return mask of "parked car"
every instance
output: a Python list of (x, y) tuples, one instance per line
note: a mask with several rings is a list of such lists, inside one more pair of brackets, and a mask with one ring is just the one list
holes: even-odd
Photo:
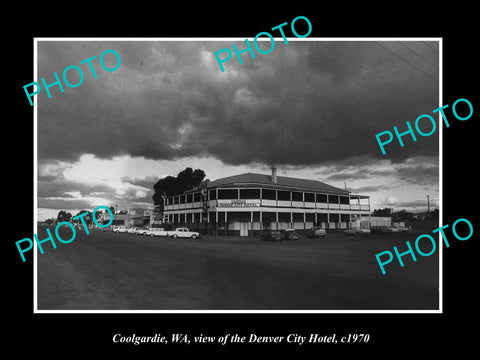
[(120, 226), (114, 226), (112, 229), (113, 232), (120, 233), (126, 233), (127, 231), (127, 230), (126, 226), (122, 225), (118, 225)]
[(371, 234), (371, 230), (369, 229), (359, 228), (361, 229), (357, 229), (357, 233), (362, 234)]
[(188, 228), (176, 228), (176, 229), (172, 231), (168, 231), (168, 236), (172, 237), (173, 238), (190, 238), (195, 239), (199, 237), (200, 236), (199, 232), (190, 231)]
[(361, 234), (363, 235), (372, 233), (370, 229), (356, 228), (351, 228), (353, 229), (348, 229), (344, 231), (344, 234), (347, 235), (354, 235)]
[(390, 226), (392, 227), (388, 227), (383, 231), (390, 233), (406, 232), (410, 231), (410, 228), (405, 227), (401, 226)]
[(392, 226), (395, 228), (399, 230), (399, 232), (407, 232), (411, 230), (411, 227), (400, 226), (398, 225), (396, 226)]
[(149, 228), (143, 229), (139, 231), (139, 234), (143, 235), (156, 236), (168, 236), (168, 232), (163, 228), (154, 228), (153, 227)]
[(266, 230), (262, 231), (260, 238), (263, 241), (274, 241), (272, 242), (282, 241), (284, 238), (283, 234), (279, 231)]
[(141, 228), (136, 227), (132, 227), (132, 228), (127, 229), (127, 233), (132, 234), (138, 234), (138, 233), (140, 229)]
[(323, 237), (323, 239), (326, 235), (326, 230), (320, 227), (312, 227), (307, 233), (307, 237), (313, 238), (318, 237)]
[(298, 240), (300, 237), (298, 233), (295, 229), (287, 229), (283, 231), (283, 239), (286, 240)]

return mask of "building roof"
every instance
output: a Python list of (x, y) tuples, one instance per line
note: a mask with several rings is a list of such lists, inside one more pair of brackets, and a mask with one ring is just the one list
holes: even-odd
[(208, 188), (219, 187), (254, 185), (267, 185), (273, 188), (286, 188), (310, 191), (342, 194), (346, 195), (350, 193), (349, 191), (329, 185), (319, 181), (281, 176), (277, 176), (277, 184), (273, 184), (271, 175), (252, 173), (245, 173), (215, 180), (208, 183)]

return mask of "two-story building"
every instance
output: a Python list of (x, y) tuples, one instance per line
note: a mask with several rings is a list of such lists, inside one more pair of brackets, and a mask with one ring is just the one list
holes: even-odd
[(317, 225), (327, 229), (346, 229), (363, 216), (370, 216), (369, 196), (361, 195), (353, 195), (349, 191), (334, 187), (319, 181), (280, 176), (276, 175), (276, 168), (272, 168), (272, 175), (247, 173), (204, 182), (198, 187), (179, 195), (167, 197), (164, 216), (168, 222), (213, 234), (246, 236), (258, 234), (263, 229), (279, 230), (289, 228), (305, 230)]

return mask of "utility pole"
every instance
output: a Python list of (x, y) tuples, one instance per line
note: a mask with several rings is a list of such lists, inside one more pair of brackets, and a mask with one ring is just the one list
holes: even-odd
[(429, 199), (429, 195), (426, 195), (427, 199), (427, 217), (430, 218), (430, 208)]

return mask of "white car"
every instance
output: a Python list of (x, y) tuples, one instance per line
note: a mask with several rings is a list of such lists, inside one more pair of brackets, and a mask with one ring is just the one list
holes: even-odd
[(201, 235), (197, 232), (191, 231), (187, 228), (177, 228), (173, 231), (168, 231), (168, 236), (169, 236), (173, 238), (190, 238), (195, 239), (199, 237)]
[(408, 231), (408, 228), (400, 227), (397, 226), (387, 227), (387, 232), (391, 233), (395, 233)]
[(133, 227), (128, 229), (127, 228), (127, 233), (132, 234), (138, 234), (141, 229), (137, 227)]
[(118, 225), (120, 226), (114, 226), (112, 229), (113, 232), (119, 233), (123, 232), (121, 233), (126, 233), (127, 231), (127, 230), (126, 226), (122, 225)]
[(143, 235), (158, 236), (168, 236), (168, 232), (163, 228), (148, 228), (146, 229), (141, 229), (139, 232), (139, 234)]

